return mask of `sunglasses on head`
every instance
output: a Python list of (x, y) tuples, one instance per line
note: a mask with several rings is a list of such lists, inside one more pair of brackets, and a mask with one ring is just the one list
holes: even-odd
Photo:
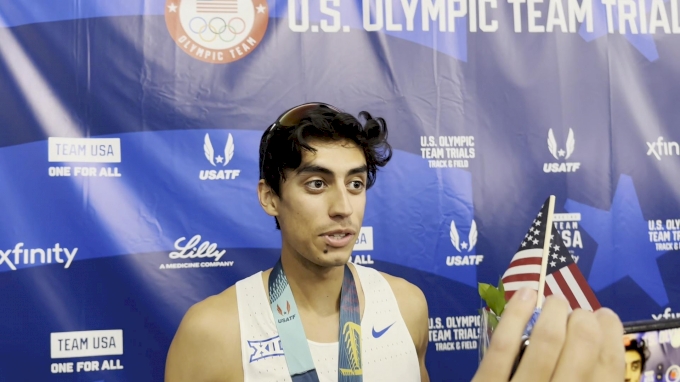
[[(293, 107), (282, 114), (277, 119), (265, 132), (262, 137), (261, 156), (265, 152), (271, 135), (270, 133), (277, 127), (292, 127), (296, 125), (305, 117), (307, 112), (318, 107), (324, 107), (338, 112), (342, 112), (337, 108), (328, 104), (320, 102), (310, 102)], [(263, 166), (260, 169), (260, 176), (262, 179), (263, 170)], [(265, 162), (261, 159), (261, 167)]]
[(325, 103), (319, 102), (311, 102), (296, 106), (283, 113), (270, 127), (269, 130), (271, 130), (277, 127), (291, 127), (296, 125), (303, 119), (307, 112), (313, 109), (320, 107), (325, 107), (340, 113), (340, 110), (333, 106)]

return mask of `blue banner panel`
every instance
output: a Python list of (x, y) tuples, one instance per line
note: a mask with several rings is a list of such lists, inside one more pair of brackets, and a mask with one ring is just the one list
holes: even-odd
[(470, 381), (478, 364), (479, 308), (478, 282), (496, 284), (508, 266), (542, 202), (555, 194), (557, 231), (602, 305), (615, 310), (624, 321), (677, 317), (680, 304), (680, 134), (680, 89), (680, 14), (678, 1), (517, 0), (236, 0), (225, 6), (203, 0), (36, 1), (0, 3), (0, 291), (0, 381), (162, 381), (168, 347), (188, 307), (275, 263), (280, 253), (281, 235), (257, 201), (258, 149), (261, 133), (287, 108), (309, 101), (325, 101), (357, 116), (362, 109), (386, 120), (394, 156), (368, 192), (365, 219), (350, 261), (404, 278), (422, 289), (429, 303), (429, 343), (426, 361), (431, 381)]

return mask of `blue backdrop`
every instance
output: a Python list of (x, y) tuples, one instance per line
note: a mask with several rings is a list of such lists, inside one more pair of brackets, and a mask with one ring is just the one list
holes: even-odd
[(678, 0), (579, 0), (289, 0), (101, 0), (61, 1), (0, 2), (0, 307), (0, 381), (162, 381), (167, 349), (184, 313), (194, 303), (219, 292), (252, 273), (272, 267), (279, 255), (280, 233), (256, 201), (258, 141), (263, 131), (284, 109), (308, 101), (325, 101), (357, 115), (362, 109), (386, 118), (395, 155), (369, 192), (365, 224), (351, 260), (405, 278), (422, 288), (429, 302), (430, 332), (427, 366), (433, 381), (469, 381), (477, 366), (478, 282), (497, 283), (546, 196), (556, 194), (559, 232), (602, 304), (615, 310), (624, 321), (674, 316), (680, 304), (680, 192), (679, 67), (680, 53)]

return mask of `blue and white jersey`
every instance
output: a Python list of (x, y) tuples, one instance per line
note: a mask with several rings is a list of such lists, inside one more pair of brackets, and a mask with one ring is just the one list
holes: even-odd
[[(396, 299), (386, 279), (375, 269), (353, 264), (363, 289), (365, 305), (364, 315), (361, 322), (362, 342), (361, 350), (363, 367), (363, 378), (364, 382), (393, 381), (407, 382), (420, 381), (420, 370), (415, 346), (400, 312)], [(244, 375), (244, 382), (276, 381), (287, 382), (291, 381), (284, 355), (282, 351), (274, 318), (262, 279), (262, 271), (236, 283), (236, 288), (240, 325), (242, 360)], [(321, 382), (337, 382), (338, 354), (338, 342), (330, 343), (319, 343), (307, 340)], [(285, 315), (285, 306), (280, 314)]]

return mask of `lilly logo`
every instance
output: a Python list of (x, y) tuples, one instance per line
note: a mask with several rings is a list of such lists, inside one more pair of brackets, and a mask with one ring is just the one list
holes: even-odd
[(169, 252), (169, 256), (171, 259), (202, 258), (214, 258), (215, 262), (219, 261), (221, 257), (225, 254), (226, 250), (217, 250), (217, 244), (207, 241), (201, 242), (201, 235), (195, 235), (184, 244), (182, 244), (186, 239), (186, 237), (182, 237), (176, 240), (174, 244), (176, 251)]

